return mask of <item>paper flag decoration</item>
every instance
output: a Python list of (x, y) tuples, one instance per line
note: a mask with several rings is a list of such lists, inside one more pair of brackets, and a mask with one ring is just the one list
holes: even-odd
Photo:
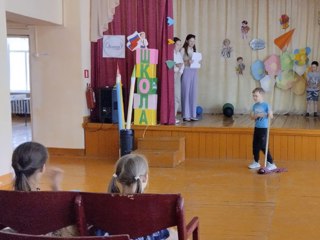
[(140, 36), (138, 32), (136, 30), (135, 32), (127, 37), (128, 42), (127, 42), (126, 46), (132, 51), (136, 50), (136, 49), (138, 45), (139, 39), (140, 41)]
[(268, 75), (267, 75), (260, 80), (260, 84), (264, 91), (267, 92), (271, 91), (273, 89), (275, 82), (275, 80)]
[(172, 39), (168, 39), (168, 43), (169, 45), (174, 44), (174, 41)]
[(285, 50), (290, 43), (295, 29), (293, 29), (275, 39), (274, 41), (275, 45), (279, 47), (281, 50)]
[(260, 60), (256, 60), (251, 66), (251, 73), (254, 79), (259, 81), (260, 80), (265, 76), (265, 68), (264, 63)]
[(293, 53), (294, 55), (294, 63), (297, 65), (302, 66), (307, 64), (309, 60), (308, 57), (308, 56), (311, 52), (311, 48), (309, 47), (305, 47), (307, 48), (295, 49)]
[(172, 17), (167, 17), (167, 22), (168, 26), (171, 26), (175, 23), (174, 19), (170, 18)]
[(277, 75), (281, 68), (280, 61), (280, 57), (274, 54), (269, 57), (268, 58), (268, 59), (264, 61), (265, 68), (269, 75), (272, 76), (273, 76)]
[(254, 50), (260, 50), (265, 48), (265, 41), (261, 39), (253, 39), (252, 41), (251, 39), (249, 46), (250, 44), (250, 47)]
[(170, 69), (172, 69), (174, 67), (175, 63), (175, 62), (171, 60), (167, 60), (166, 63), (167, 67)]

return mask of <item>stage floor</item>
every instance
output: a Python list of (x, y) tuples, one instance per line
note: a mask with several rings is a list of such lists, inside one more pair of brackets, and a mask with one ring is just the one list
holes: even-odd
[[(228, 118), (221, 114), (203, 114), (202, 118), (198, 121), (192, 122), (185, 122), (181, 121), (179, 125), (178, 123), (176, 126), (191, 127), (204, 127), (221, 128), (225, 127), (234, 128), (254, 128), (254, 121), (250, 119), (250, 115), (246, 114), (241, 114)], [(271, 129), (275, 128), (276, 129), (309, 129), (320, 130), (320, 117), (305, 117), (302, 115), (274, 115), (274, 117), (271, 121)]]

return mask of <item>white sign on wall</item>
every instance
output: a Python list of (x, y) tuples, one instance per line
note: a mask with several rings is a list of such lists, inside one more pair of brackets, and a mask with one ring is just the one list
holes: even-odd
[(104, 35), (103, 38), (103, 57), (106, 58), (125, 58), (125, 36), (123, 35)]

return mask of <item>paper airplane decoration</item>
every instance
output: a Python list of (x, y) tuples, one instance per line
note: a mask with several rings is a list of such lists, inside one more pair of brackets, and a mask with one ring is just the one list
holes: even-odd
[(175, 23), (174, 19), (170, 18), (172, 17), (167, 17), (167, 22), (168, 26), (171, 26)]
[(170, 69), (172, 69), (174, 67), (175, 63), (175, 62), (171, 60), (167, 60), (166, 63), (167, 67)]
[(168, 39), (168, 43), (169, 45), (174, 44), (174, 41), (172, 39)]
[(279, 47), (282, 50), (286, 50), (287, 46), (290, 44), (292, 37), (293, 34), (295, 29), (293, 29), (275, 39), (274, 41), (275, 45)]

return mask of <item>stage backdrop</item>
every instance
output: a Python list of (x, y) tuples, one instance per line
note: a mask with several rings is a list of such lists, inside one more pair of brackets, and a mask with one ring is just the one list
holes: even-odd
[[(295, 28), (291, 43), (288, 48), (292, 53), (293, 49), (311, 47), (310, 61), (320, 59), (320, 46), (319, 42), (320, 30), (320, 0), (314, 0), (190, 0), (174, 0), (175, 35), (184, 40), (188, 32), (196, 35), (196, 42), (197, 50), (203, 54), (202, 67), (199, 71), (199, 103), (203, 108), (205, 112), (222, 112), (223, 103), (229, 102), (234, 105), (236, 113), (243, 112), (248, 112), (253, 102), (251, 95), (251, 90), (260, 84), (253, 79), (250, 72), (250, 64), (257, 59), (264, 60), (273, 53), (278, 55), (282, 52), (273, 42), (275, 38), (288, 31)], [(275, 111), (281, 113), (302, 113), (306, 110), (305, 94), (297, 96), (290, 90), (284, 90), (276, 89), (273, 106)], [(266, 43), (265, 49), (258, 51), (252, 51), (248, 44), (252, 38), (262, 38)], [(230, 58), (221, 57), (222, 42), (226, 38), (230, 40), (232, 49)], [(237, 75), (235, 70), (237, 62), (236, 58), (242, 56), (246, 65), (242, 75)], [(290, 17), (288, 30), (282, 29), (279, 20), (282, 14), (286, 14)], [(241, 28), (243, 19), (247, 21), (250, 28), (246, 38), (242, 39)]]
[[(173, 26), (168, 26), (167, 21), (168, 16), (173, 16), (173, 5), (172, 0), (120, 0), (120, 4), (115, 9), (114, 19), (109, 23), (108, 30), (103, 34), (108, 35), (130, 35), (136, 31), (140, 32), (144, 31), (149, 44), (148, 48), (159, 49), (159, 59), (157, 67), (158, 89), (158, 113), (159, 119), (162, 124), (174, 124), (174, 91), (173, 72), (167, 68), (165, 61), (169, 59), (173, 60), (173, 45), (168, 45), (168, 38), (173, 38)], [(102, 38), (96, 42), (92, 42), (91, 53), (92, 84), (93, 88), (108, 86), (114, 86), (116, 78), (117, 63), (119, 65), (124, 92), (125, 99), (124, 103), (125, 107), (125, 114), (127, 113), (127, 109), (130, 84), (130, 79), (135, 61), (135, 53), (126, 48), (126, 55), (125, 59), (118, 59), (102, 58)]]

